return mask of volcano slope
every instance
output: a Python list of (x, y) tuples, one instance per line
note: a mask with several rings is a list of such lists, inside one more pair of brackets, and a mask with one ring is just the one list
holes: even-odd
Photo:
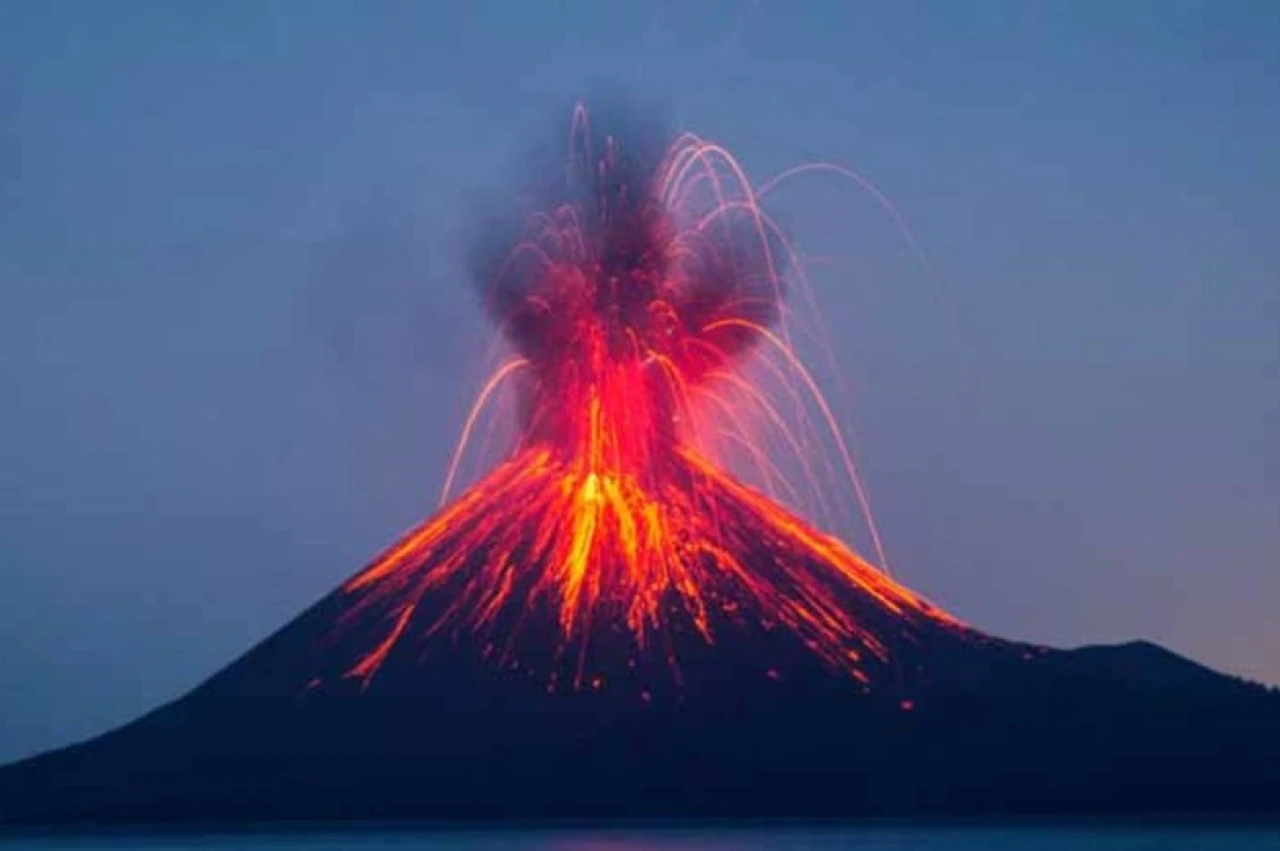
[[(986, 637), (937, 608), (772, 497), (794, 491), (773, 455), (788, 448), (806, 471), (808, 442), (781, 425), (808, 392), (830, 426), (830, 410), (789, 342), (782, 272), (793, 256), (728, 153), (691, 135), (625, 149), (620, 136), (594, 133), (581, 110), (574, 113), (567, 162), (539, 207), (487, 226), (475, 268), (483, 302), (513, 352), (481, 394), (480, 407), (505, 382), (515, 389), (518, 438), (503, 462), (311, 609), (185, 697), (99, 739), (0, 769), (0, 821), (69, 824), (269, 820), (836, 816), (933, 814), (1268, 813), (1280, 806), (1280, 695), (1206, 670), (1148, 644), (1060, 651)], [(738, 370), (748, 356), (762, 358), (766, 375), (790, 376), (777, 403)], [(727, 473), (722, 437), (759, 465), (757, 487)], [(848, 453), (830, 428), (858, 500), (864, 496)], [(780, 426), (763, 439), (747, 425)]]
[[(1062, 651), (1004, 642), (926, 624), (893, 646), (895, 664), (876, 671), (872, 688), (834, 672), (789, 630), (765, 631), (720, 622), (717, 645), (690, 634), (676, 640), (682, 682), (670, 678), (665, 660), (629, 667), (619, 680), (557, 691), (526, 672), (494, 666), (480, 645), (439, 635), (424, 647), (396, 646), (369, 682), (343, 675), (347, 663), (340, 644), (316, 656), (350, 599), (339, 590), (186, 696), (115, 732), (0, 770), (0, 818), (6, 823), (56, 825), (396, 819), (685, 818), (847, 817), (881, 815), (1276, 814), (1280, 787), (1280, 695), (1225, 677), (1145, 643)], [(849, 609), (902, 635), (898, 621), (851, 595)], [(552, 647), (559, 626), (549, 611), (527, 627)], [(604, 633), (600, 654), (635, 651), (626, 632)]]

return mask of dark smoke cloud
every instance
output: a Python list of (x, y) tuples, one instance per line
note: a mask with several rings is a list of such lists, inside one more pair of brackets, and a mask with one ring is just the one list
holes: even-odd
[[(513, 261), (512, 250), (521, 240), (530, 216), (572, 206), (581, 216), (581, 236), (588, 249), (585, 258), (567, 253), (551, 258), (594, 279), (599, 309), (613, 312), (620, 328), (636, 329), (649, 322), (657, 281), (678, 280), (678, 291), (666, 293), (675, 313), (664, 320), (681, 323), (684, 336), (702, 335), (701, 329), (718, 318), (735, 317), (766, 327), (776, 321), (780, 313), (781, 281), (786, 256), (781, 240), (770, 233), (763, 242), (748, 210), (722, 214), (700, 239), (685, 241), (678, 269), (673, 269), (670, 248), (674, 230), (713, 209), (710, 193), (697, 210), (670, 211), (654, 193), (656, 179), (676, 134), (658, 109), (613, 92), (588, 104), (586, 133), (572, 134), (573, 108), (559, 115), (547, 140), (532, 149), (507, 196), (491, 198), (473, 228), (469, 256), (473, 278), (486, 313), (518, 351), (537, 362), (569, 353), (575, 342), (573, 323), (562, 321), (567, 307), (544, 262), (529, 253)], [(726, 327), (702, 336), (724, 355), (719, 360), (735, 358), (755, 342), (758, 335), (743, 327)], [(719, 365), (709, 359), (703, 364), (685, 363), (691, 373)], [(606, 151), (611, 153), (609, 168), (598, 167)]]

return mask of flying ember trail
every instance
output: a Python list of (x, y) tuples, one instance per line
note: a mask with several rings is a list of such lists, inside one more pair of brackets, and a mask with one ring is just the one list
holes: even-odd
[[(555, 176), (513, 226), (491, 226), (475, 257), (481, 300), (511, 352), (484, 388), (467, 422), (446, 488), (450, 487), (477, 420), (501, 391), (514, 397), (518, 439), (503, 461), (342, 587), (348, 602), (338, 626), (361, 634), (363, 645), (344, 673), (369, 685), (392, 656), (418, 653), (433, 635), (471, 644), (501, 668), (545, 672), (551, 685), (599, 685), (620, 667), (666, 667), (678, 672), (683, 648), (713, 646), (727, 633), (785, 631), (830, 667), (865, 683), (893, 665), (893, 646), (922, 630), (968, 631), (835, 538), (816, 529), (781, 502), (797, 488), (773, 458), (781, 445), (807, 470), (809, 445), (787, 425), (792, 412), (816, 408), (860, 500), (865, 500), (850, 455), (813, 377), (792, 348), (783, 295), (798, 260), (737, 162), (724, 148), (687, 133), (657, 145), (642, 132), (627, 136), (598, 132), (581, 106), (573, 113), (566, 154)], [(727, 471), (727, 456), (749, 459), (763, 485), (749, 486)], [(771, 436), (758, 439), (761, 421)]]

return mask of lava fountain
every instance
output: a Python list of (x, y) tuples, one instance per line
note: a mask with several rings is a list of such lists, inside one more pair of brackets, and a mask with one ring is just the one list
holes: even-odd
[[(510, 352), (485, 386), (468, 418), (449, 477), (451, 485), (478, 419), (502, 389), (514, 396), (518, 439), (500, 463), (346, 583), (339, 631), (364, 636), (344, 675), (370, 685), (393, 654), (410, 655), (440, 635), (475, 648), (497, 666), (547, 674), (548, 689), (599, 686), (621, 665), (680, 670), (682, 646), (715, 646), (726, 634), (786, 633), (831, 668), (866, 684), (893, 665), (894, 646), (923, 630), (968, 631), (831, 535), (819, 531), (769, 493), (787, 479), (745, 423), (764, 420), (802, 457), (806, 448), (786, 422), (801, 396), (814, 402), (860, 498), (856, 470), (816, 382), (792, 348), (783, 295), (798, 260), (735, 159), (722, 147), (686, 133), (663, 145), (597, 131), (581, 106), (573, 114), (563, 166), (513, 226), (491, 226), (476, 253), (476, 276), (483, 303)], [(756, 464), (767, 487), (752, 487), (727, 471), (723, 449), (730, 444)], [(752, 358), (786, 390), (774, 400), (744, 366)]]

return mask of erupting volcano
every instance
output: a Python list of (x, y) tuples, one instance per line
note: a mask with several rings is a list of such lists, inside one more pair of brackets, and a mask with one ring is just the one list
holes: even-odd
[[(851, 454), (798, 346), (792, 304), (805, 285), (798, 257), (727, 150), (687, 133), (670, 139), (595, 126), (578, 108), (562, 152), (508, 214), (489, 220), (472, 256), (482, 303), (500, 333), (494, 372), (469, 413), (445, 484), (472, 483), (367, 567), (196, 689), (128, 725), (81, 744), (0, 768), (0, 825), (417, 819), (733, 817), (1151, 813), (1275, 813), (1280, 801), (1280, 695), (1204, 668), (1148, 643), (1060, 650), (988, 637), (937, 609), (890, 576)], [(843, 504), (855, 506), (874, 564), (819, 526)], [(829, 492), (833, 481), (848, 488), (844, 503)]]
[[(783, 315), (784, 269), (795, 259), (776, 224), (767, 216), (741, 168), (725, 149), (686, 133), (664, 147), (596, 131), (581, 107), (574, 114), (561, 180), (510, 228), (494, 227), (476, 256), (478, 285), (487, 311), (514, 351), (488, 382), (466, 429), (503, 381), (515, 385), (518, 444), (509, 458), (343, 587), (352, 602), (339, 627), (383, 632), (345, 671), (368, 684), (391, 654), (413, 652), (435, 633), (469, 633), (497, 665), (530, 668), (576, 686), (608, 682), (620, 666), (650, 670), (655, 661), (679, 671), (676, 635), (693, 635), (712, 645), (723, 630), (782, 629), (792, 631), (821, 658), (863, 682), (890, 663), (893, 649), (922, 628), (962, 631), (959, 624), (767, 495), (736, 480), (721, 465), (713, 435), (728, 436), (758, 464), (766, 484), (794, 489), (750, 431), (749, 420), (763, 420), (801, 454), (804, 450), (786, 420), (789, 404), (807, 394), (823, 413), (856, 488), (856, 474), (817, 384), (791, 349)], [(774, 400), (740, 368), (756, 348), (793, 398)], [(552, 661), (541, 644), (550, 628), (559, 635)], [(883, 617), (860, 617), (867, 606), (881, 610)]]

